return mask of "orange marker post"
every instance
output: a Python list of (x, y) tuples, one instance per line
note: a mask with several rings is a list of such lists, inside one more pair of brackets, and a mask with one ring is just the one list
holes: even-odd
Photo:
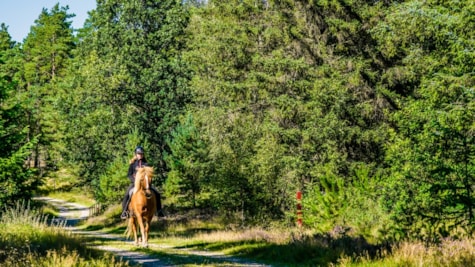
[(302, 227), (302, 206), (301, 202), (302, 198), (302, 194), (301, 191), (297, 191), (297, 223), (298, 227)]

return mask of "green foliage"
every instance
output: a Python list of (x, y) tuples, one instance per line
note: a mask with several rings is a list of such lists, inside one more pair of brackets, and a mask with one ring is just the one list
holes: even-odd
[[(390, 150), (390, 160), (394, 163), (395, 173), (393, 188), (394, 192), (401, 192), (401, 196), (395, 196), (397, 209), (395, 209), (397, 219), (415, 235), (421, 238), (432, 239), (447, 235), (460, 226), (471, 232), (474, 219), (474, 203), (473, 186), (475, 169), (473, 159), (475, 151), (473, 139), (474, 107), (474, 95), (473, 90), (460, 88), (459, 97), (452, 103), (434, 108), (432, 101), (426, 101), (425, 105), (415, 104), (403, 111), (415, 119), (419, 119), (419, 123), (415, 125), (406, 120), (402, 128), (412, 133), (405, 138), (398, 140)], [(421, 228), (428, 228), (425, 233), (420, 232)], [(413, 229), (414, 225), (418, 225), (418, 229)], [(419, 225), (420, 221), (424, 226)]]
[(18, 97), (22, 99), (28, 124), (29, 138), (38, 137), (38, 141), (31, 156), (33, 164), (36, 168), (54, 167), (54, 163), (61, 160), (60, 154), (54, 153), (61, 138), (61, 128), (62, 124), (56, 106), (59, 91), (56, 82), (66, 75), (67, 65), (74, 47), (71, 23), (69, 19), (73, 16), (67, 13), (68, 7), (60, 7), (57, 3), (50, 11), (43, 9), (27, 37), (25, 39), (21, 49), (22, 65), (18, 70), (19, 74), (16, 78), (18, 83)]
[[(67, 164), (78, 170), (77, 184), (93, 187), (101, 202), (112, 203), (118, 199), (127, 183), (125, 176), (129, 154), (137, 144), (147, 144), (147, 157), (157, 172), (157, 185), (164, 185), (168, 203), (178, 208), (211, 208), (224, 216), (238, 218), (244, 223), (265, 223), (274, 218), (287, 225), (295, 220), (295, 191), (304, 192), (306, 226), (319, 231), (331, 230), (336, 226), (349, 227), (367, 238), (384, 239), (411, 237), (433, 240), (460, 230), (473, 231), (474, 225), (474, 92), (474, 5), (469, 1), (250, 1), (134, 1), (100, 1), (73, 44), (67, 8), (56, 6), (49, 12), (44, 9), (22, 47), (13, 43), (4, 25), (0, 31), (0, 75), (5, 76), (1, 99), (14, 99), (12, 93), (15, 88), (17, 101), (3, 102), (0, 134), (2, 150), (14, 144), (8, 159), (39, 134), (39, 142), (31, 155), (37, 167), (43, 158), (49, 166)], [(17, 152), (14, 165), (20, 163), (22, 152)]]
[(121, 200), (126, 190), (130, 184), (130, 180), (127, 176), (128, 168), (130, 163), (129, 161), (133, 156), (133, 152), (135, 148), (139, 144), (146, 148), (150, 145), (145, 141), (143, 136), (136, 129), (127, 135), (127, 139), (125, 147), (128, 153), (124, 153), (120, 151), (112, 154), (113, 161), (109, 162), (105, 170), (101, 172), (101, 174), (98, 179), (93, 182), (95, 197), (100, 203), (113, 204)]
[[(278, 96), (290, 87), (290, 81), (286, 82), (286, 70), (298, 64), (298, 61), (285, 57), (279, 42), (285, 42), (287, 32), (280, 33), (281, 21), (270, 12), (265, 12), (265, 7), (246, 1), (239, 2), (216, 3), (197, 10), (189, 29), (192, 38), (187, 58), (195, 68), (196, 75), (192, 85), (196, 101), (193, 112), (203, 138), (211, 148), (209, 156), (211, 161), (212, 175), (210, 184), (212, 200), (221, 212), (239, 211), (247, 215), (255, 216), (261, 210), (278, 211), (272, 216), (281, 214), (280, 204), (272, 199), (275, 175), (283, 177), (282, 170), (273, 169), (273, 173), (262, 173), (268, 166), (259, 166), (265, 162), (267, 157), (278, 158), (268, 152), (278, 152), (271, 148), (262, 147), (269, 139), (279, 143), (278, 135), (281, 128), (275, 125), (275, 119), (267, 119), (269, 110), (278, 116), (279, 108), (273, 102), (273, 97)], [(267, 43), (278, 47), (274, 50), (266, 47)], [(263, 155), (256, 155), (258, 143)], [(257, 177), (255, 171), (261, 168), (261, 177)], [(281, 66), (281, 62), (283, 66), (281, 72), (274, 72)]]
[(97, 183), (92, 183), (96, 186), (95, 195), (96, 199), (101, 203), (111, 204), (115, 204), (122, 198), (125, 193), (126, 189), (130, 183), (127, 177), (128, 161), (122, 158), (117, 157), (114, 161), (110, 162), (106, 170), (100, 175)]
[(13, 60), (18, 50), (18, 45), (12, 40), (10, 35), (8, 32), (8, 28), (3, 22), (0, 26), (0, 77), (6, 78), (11, 81), (15, 75), (16, 70), (12, 67), (14, 60)]
[(75, 16), (67, 13), (68, 7), (61, 7), (57, 3), (50, 11), (43, 9), (27, 37), (24, 39), (23, 47), (25, 58), (25, 69), (24, 75), (26, 82), (32, 85), (43, 85), (52, 81), (57, 77), (64, 76), (68, 59), (70, 58), (71, 49), (74, 47), (71, 23), (69, 19)]
[[(394, 68), (403, 69), (403, 75), (388, 75), (401, 80), (392, 82), (401, 86), (401, 81), (413, 80), (412, 85), (402, 87), (410, 97), (399, 103), (400, 109), (392, 114), (391, 118), (396, 127), (387, 150), (387, 162), (390, 166), (390, 179), (387, 180), (386, 203), (395, 220), (406, 235), (431, 241), (453, 234), (461, 228), (469, 232), (473, 232), (474, 222), (473, 209), (474, 205), (473, 186), (475, 172), (473, 159), (474, 153), (473, 125), (474, 121), (473, 103), (474, 99), (473, 61), (475, 57), (471, 49), (473, 45), (473, 32), (470, 28), (473, 23), (463, 1), (450, 5), (426, 3), (421, 1), (412, 1), (387, 10), (392, 13), (374, 29), (381, 46), (381, 50), (388, 59), (394, 59), (396, 67), (389, 69), (388, 73), (394, 72)], [(418, 25), (426, 25), (422, 31)], [(470, 4), (468, 10), (474, 9)]]
[(2, 188), (0, 191), (0, 207), (12, 205), (16, 201), (22, 199), (30, 199), (37, 188), (41, 184), (40, 180), (35, 177), (33, 170), (25, 168), (24, 163), (27, 156), (30, 152), (32, 147), (32, 143), (28, 143), (12, 153), (8, 155), (2, 155), (0, 158), (0, 187)]
[(382, 179), (377, 175), (371, 175), (369, 167), (360, 166), (354, 173), (349, 182), (330, 173), (324, 179), (320, 179), (320, 183), (312, 187), (309, 191), (304, 193), (303, 200), (303, 216), (305, 224), (323, 233), (334, 230), (336, 226), (344, 229), (348, 227), (350, 232), (359, 234), (372, 242), (386, 240), (391, 237), (389, 232), (393, 226), (383, 207), (380, 203), (383, 196), (384, 196), (381, 185)]
[(64, 164), (73, 165), (77, 172), (78, 184), (88, 185), (104, 172), (113, 157), (118, 156), (123, 159), (129, 151), (124, 146), (130, 126), (122, 119), (125, 114), (131, 113), (130, 109), (111, 106), (108, 96), (108, 87), (118, 83), (114, 76), (105, 80), (105, 74), (97, 70), (97, 66), (104, 63), (95, 53), (85, 54), (81, 45), (75, 52), (76, 56), (69, 67), (69, 75), (64, 78), (59, 86), (61, 92), (58, 96), (56, 104), (60, 114), (63, 132), (61, 142), (62, 146), (58, 149), (64, 159)]
[(258, 4), (253, 1), (237, 1), (223, 3), (214, 3), (194, 11), (189, 29), (191, 37), (187, 59), (191, 62), (196, 75), (192, 82), (196, 105), (192, 105), (192, 111), (203, 136), (211, 148), (209, 156), (215, 164), (212, 173), (217, 176), (213, 179), (217, 203), (225, 210), (240, 210), (252, 216), (281, 218), (293, 205), (294, 193), (308, 184), (317, 183), (325, 174), (325, 170), (331, 170), (339, 179), (348, 176), (353, 165), (361, 163), (379, 163), (383, 161), (383, 144), (386, 134), (386, 127), (382, 124), (385, 109), (377, 104), (382, 101), (370, 85), (375, 82), (376, 71), (372, 69), (370, 58), (365, 58), (366, 53), (373, 53), (364, 39), (370, 35), (359, 27), (370, 19), (368, 10), (375, 10), (379, 7), (358, 3), (348, 10), (341, 6), (335, 10), (329, 3), (269, 2)]
[[(192, 116), (188, 115), (183, 123), (175, 129), (168, 141), (171, 153), (164, 155), (164, 159), (171, 170), (168, 174), (166, 182), (164, 185), (165, 195), (176, 200), (169, 201), (168, 204), (196, 208), (198, 202), (204, 202), (206, 199), (207, 184), (210, 182), (206, 182), (209, 178), (209, 162), (204, 162), (209, 152), (208, 148), (201, 138), (197, 129), (193, 122)], [(209, 205), (212, 203), (207, 203), (198, 205), (201, 206)]]
[(27, 130), (24, 125), (23, 110), (17, 101), (14, 94), (14, 84), (8, 81), (9, 77), (3, 75), (0, 79), (0, 189), (0, 207), (12, 205), (16, 200), (25, 199), (29, 199), (32, 195), (34, 190), (39, 186), (40, 182), (34, 175), (34, 171), (25, 166), (25, 161), (27, 157), (31, 152), (32, 148), (36, 141), (34, 140), (28, 142), (26, 134)]
[(127, 125), (125, 130), (129, 131), (137, 127), (150, 143), (148, 150), (149, 155), (153, 155), (151, 163), (156, 167), (157, 179), (163, 182), (163, 176), (167, 169), (162, 157), (167, 148), (166, 139), (178, 122), (178, 116), (184, 112), (185, 104), (189, 102), (188, 89), (189, 72), (185, 62), (181, 59), (181, 55), (184, 42), (184, 29), (187, 25), (188, 15), (181, 2), (176, 0), (156, 1), (130, 1), (116, 0), (114, 1), (99, 1), (96, 9), (90, 14), (91, 31), (84, 38), (84, 54), (89, 55), (97, 55), (99, 64), (95, 64), (93, 73), (97, 73), (102, 84), (105, 88), (102, 97), (108, 101), (108, 105), (120, 115), (120, 122)]

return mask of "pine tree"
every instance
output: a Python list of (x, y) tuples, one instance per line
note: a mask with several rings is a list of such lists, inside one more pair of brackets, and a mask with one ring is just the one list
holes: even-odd
[(210, 176), (209, 171), (210, 171), (209, 164), (206, 160), (210, 150), (200, 137), (198, 130), (193, 122), (192, 116), (188, 115), (184, 121), (174, 131), (167, 142), (169, 144), (171, 152), (164, 157), (171, 171), (168, 173), (166, 182), (164, 186), (166, 197), (173, 200), (168, 201), (174, 205), (194, 208), (208, 206), (212, 206), (212, 203), (207, 202), (208, 198), (209, 189), (207, 180)]
[(39, 184), (39, 180), (35, 178), (33, 171), (25, 166), (26, 157), (31, 153), (33, 142), (27, 142), (26, 135), (27, 126), (23, 116), (23, 111), (20, 103), (15, 94), (15, 85), (11, 72), (9, 75), (8, 66), (11, 66), (12, 52), (16, 50), (6, 27), (2, 24), (0, 31), (0, 189), (0, 207), (14, 204), (15, 201), (23, 199), (28, 200)]
[(33, 162), (35, 167), (40, 167), (40, 160), (46, 161), (50, 160), (48, 152), (54, 152), (53, 145), (55, 141), (59, 139), (58, 135), (60, 132), (58, 128), (61, 124), (55, 105), (58, 93), (57, 84), (60, 78), (65, 76), (66, 67), (71, 56), (71, 52), (75, 45), (73, 41), (73, 37), (70, 18), (74, 16), (67, 13), (68, 7), (60, 7), (57, 3), (50, 11), (43, 9), (27, 37), (25, 39), (22, 48), (24, 67), (21, 71), (22, 77), (18, 85), (22, 87), (23, 100), (25, 98), (26, 114), (29, 124), (29, 129), (28, 138), (39, 138), (32, 156)]

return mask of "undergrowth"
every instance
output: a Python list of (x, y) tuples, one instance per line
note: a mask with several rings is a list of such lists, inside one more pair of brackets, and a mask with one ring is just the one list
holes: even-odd
[(439, 266), (456, 267), (475, 266), (475, 238), (448, 239), (436, 244), (430, 244), (414, 241), (395, 243), (375, 244), (369, 242), (361, 236), (335, 231), (328, 233), (317, 233), (301, 228), (281, 228), (265, 229), (261, 228), (235, 229), (228, 229), (213, 221), (203, 221), (190, 219), (174, 221), (172, 216), (154, 223), (152, 230), (152, 243), (172, 245), (175, 249), (183, 248), (204, 251), (214, 251), (262, 262), (275, 266), (397, 266), (420, 267)]
[[(229, 228), (213, 218), (193, 218), (189, 216), (174, 217), (170, 215), (165, 218), (154, 219), (151, 229), (150, 243), (160, 245), (141, 251), (149, 254), (172, 259), (176, 263), (182, 263), (188, 266), (193, 263), (201, 262), (201, 266), (220, 266), (222, 261), (204, 256), (186, 255), (186, 250), (192, 250), (222, 253), (254, 262), (258, 261), (273, 266), (340, 266), (344, 267), (365, 266), (396, 266), (421, 267), (430, 266), (443, 267), (475, 266), (475, 238), (447, 239), (437, 244), (428, 244), (417, 242), (404, 242), (396, 244), (371, 244), (361, 237), (343, 232), (317, 233), (301, 228), (257, 228)], [(3, 211), (0, 220), (0, 266), (128, 266), (126, 262), (116, 261), (112, 255), (90, 250), (83, 245), (86, 240), (73, 234), (60, 225), (51, 225), (47, 217), (40, 214), (23, 204), (19, 204), (14, 208)], [(122, 233), (126, 223), (117, 218), (120, 210), (111, 206), (105, 213), (89, 220), (90, 225), (84, 228), (100, 229), (106, 225), (108, 232)], [(168, 248), (155, 248), (164, 246)]]
[(475, 238), (458, 240), (447, 239), (437, 244), (433, 244), (429, 245), (421, 242), (405, 242), (393, 246), (392, 253), (385, 251), (376, 259), (372, 259), (366, 256), (354, 257), (342, 257), (339, 261), (338, 266), (386, 266), (390, 267), (394, 266), (435, 267), (456, 267), (475, 266)]
[(62, 266), (66, 267), (73, 266), (77, 267), (88, 266), (128, 266), (127, 263), (115, 260), (112, 255), (88, 249), (83, 245), (85, 240), (79, 236), (73, 234), (63, 227), (65, 225), (52, 224), (48, 217), (40, 214), (25, 203), (18, 203), (15, 207), (2, 211), (0, 219), (0, 266), (13, 266), (17, 267), (28, 266)]

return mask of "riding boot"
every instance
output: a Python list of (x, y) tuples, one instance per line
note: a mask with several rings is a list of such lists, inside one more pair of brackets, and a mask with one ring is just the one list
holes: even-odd
[(124, 195), (122, 203), (122, 210), (121, 219), (125, 219), (129, 217), (128, 207), (130, 199), (130, 192), (133, 188), (134, 186), (132, 183), (127, 189)]
[[(127, 219), (129, 216), (128, 210), (123, 208), (121, 215), (121, 219)], [(125, 205), (128, 205), (128, 201), (127, 204)]]
[(128, 218), (128, 212), (127, 211), (123, 211), (120, 218), (125, 220), (126, 219)]
[(122, 208), (121, 219), (127, 219), (129, 217), (128, 210), (129, 200), (128, 193), (124, 198), (122, 204)]
[(154, 193), (156, 197), (157, 208), (155, 214), (158, 217), (165, 217), (165, 216), (162, 209), (161, 202), (161, 197), (158, 191), (155, 187), (152, 186), (152, 190)]

